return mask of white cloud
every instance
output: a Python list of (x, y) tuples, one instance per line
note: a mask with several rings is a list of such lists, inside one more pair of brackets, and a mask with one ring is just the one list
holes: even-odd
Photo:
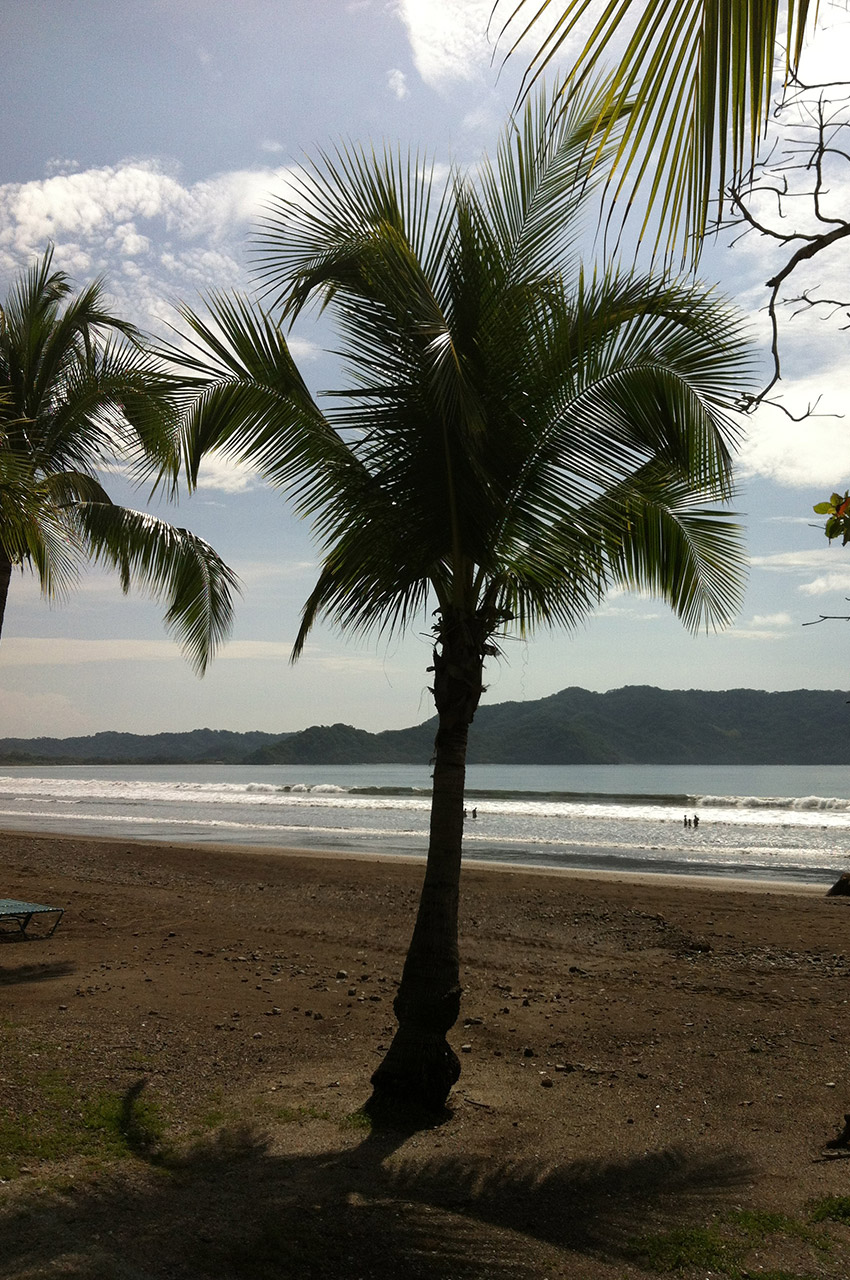
[[(819, 550), (790, 551), (766, 556), (755, 556), (750, 560), (753, 567), (799, 577), (808, 576), (814, 572), (818, 575), (798, 584), (796, 588), (802, 594), (813, 596), (836, 592), (850, 593), (850, 559), (837, 543)], [(774, 626), (778, 624), (787, 625), (792, 621), (786, 613), (753, 618), (751, 625), (760, 624)]]
[(300, 364), (304, 362), (317, 360), (322, 354), (322, 348), (316, 343), (311, 340), (288, 334), (287, 339), (287, 345), (296, 362)]
[(747, 421), (746, 436), (738, 455), (738, 470), (744, 476), (763, 476), (787, 487), (805, 487), (825, 495), (850, 480), (850, 390), (843, 370), (837, 367), (831, 375), (783, 385), (783, 401), (793, 412), (802, 412), (823, 393), (823, 399), (813, 415), (797, 422), (776, 407), (764, 405)]
[(294, 561), (276, 561), (265, 561), (240, 562), (235, 568), (241, 581), (247, 589), (263, 585), (267, 585), (274, 581), (288, 581), (302, 578), (306, 575), (316, 573), (317, 565), (314, 560)]
[(786, 612), (763, 615), (754, 615), (751, 620), (751, 626), (756, 627), (767, 627), (771, 628), (780, 627), (786, 627), (792, 625), (794, 621), (790, 615)]
[(801, 64), (802, 78), (809, 83), (841, 82), (847, 79), (847, 54), (850, 23), (846, 7), (842, 4), (820, 5), (818, 27), (806, 42)]
[(55, 244), (55, 264), (82, 282), (103, 272), (117, 309), (146, 328), (160, 329), (173, 320), (172, 298), (193, 298), (199, 291), (247, 285), (245, 238), (250, 225), (263, 215), (272, 194), (281, 194), (288, 182), (287, 170), (264, 168), (231, 171), (197, 183), (183, 183), (178, 172), (154, 160), (128, 160), (112, 166), (54, 175), (39, 181), (0, 185), (0, 276), (7, 279), (44, 250), (49, 241)]
[(182, 189), (186, 193), (174, 211), (180, 216), (175, 225), (187, 237), (213, 236), (232, 236), (235, 231), (243, 235), (245, 229), (264, 212), (272, 195), (281, 195), (288, 185), (287, 169), (251, 169), (230, 171)]
[(494, 133), (501, 129), (504, 121), (504, 113), (499, 102), (492, 100), (488, 103), (478, 103), (475, 108), (464, 115), (461, 121), (461, 126), (466, 133), (479, 134)]
[(424, 82), (435, 88), (448, 81), (466, 81), (478, 79), (489, 66), (492, 48), (486, 35), (492, 7), (491, 0), (400, 0), (398, 8), (399, 15), (407, 31), (416, 68)]
[(14, 254), (32, 254), (49, 238), (61, 242), (74, 238), (98, 235), (134, 217), (149, 218), (171, 216), (187, 202), (189, 193), (173, 176), (153, 164), (129, 161), (120, 166), (54, 176), (41, 181), (4, 185), (0, 190), (0, 208), (2, 215), (1, 246)]
[[(425, 83), (436, 89), (452, 81), (473, 81), (490, 77), (493, 66), (500, 67), (516, 41), (519, 45), (509, 61), (520, 73), (544, 41), (558, 15), (559, 6), (553, 6), (551, 11), (537, 5), (524, 9), (514, 21), (510, 21), (516, 0), (502, 0), (494, 5), (493, 0), (398, 0), (398, 14), (407, 31), (416, 68)], [(570, 65), (577, 49), (592, 29), (597, 16), (591, 11), (556, 57), (554, 65)], [(523, 33), (530, 16), (543, 8), (540, 18), (527, 35)], [(627, 37), (623, 32), (612, 47), (612, 58), (617, 56)]]
[[(502, 0), (494, 6), (493, 0), (398, 0), (398, 14), (407, 31), (415, 66), (424, 82), (433, 88), (439, 88), (450, 82), (490, 79), (494, 66), (500, 67), (516, 40), (520, 41), (512, 62), (519, 73), (542, 43), (551, 28), (548, 12), (544, 12), (529, 34), (522, 34), (531, 12), (526, 9), (513, 24), (508, 21), (515, 6), (514, 0)], [(592, 23), (585, 21), (580, 25), (579, 32), (558, 55), (555, 65), (570, 61), (579, 40), (583, 40), (592, 28)]]
[(833, 572), (828, 574), (822, 575), (808, 583), (803, 584), (798, 588), (801, 593), (811, 596), (825, 594), (838, 591), (850, 594), (850, 567), (846, 570)]
[(409, 96), (409, 90), (404, 72), (398, 69), (393, 69), (388, 73), (387, 80), (388, 88), (398, 100), (403, 100)]
[[(785, 486), (835, 487), (850, 476), (850, 392), (848, 314), (850, 299), (850, 245), (840, 240), (801, 262), (781, 285), (777, 301), (778, 343), (782, 376), (770, 396), (801, 421), (795, 422), (776, 408), (761, 407), (749, 424), (749, 437), (741, 453), (741, 471), (746, 475), (763, 476)], [(812, 197), (814, 178), (805, 150), (813, 136), (811, 114), (795, 106), (769, 132), (762, 153), (775, 163), (746, 204), (753, 217), (777, 234), (769, 237), (752, 228), (719, 258), (710, 256), (727, 278), (734, 271), (737, 302), (747, 310), (757, 340), (765, 354), (771, 337), (767, 309), (770, 281), (806, 243), (801, 237), (824, 233), (829, 217), (844, 218), (850, 199), (850, 169), (843, 158), (827, 155), (824, 160), (824, 184), (818, 208)], [(846, 66), (850, 51), (850, 25), (846, 11), (832, 5), (820, 7), (830, 29), (816, 33), (803, 60), (804, 78), (810, 82), (846, 79)], [(825, 90), (839, 106), (838, 117), (846, 117), (844, 89)], [(846, 299), (845, 304), (808, 306), (803, 298)]]
[(203, 492), (214, 490), (227, 493), (243, 493), (256, 488), (263, 483), (255, 471), (246, 465), (214, 453), (205, 454), (198, 477), (197, 484), (198, 491)]
[(653, 622), (666, 615), (658, 611), (642, 612), (630, 607), (613, 606), (603, 603), (593, 612), (593, 617), (601, 619), (609, 619), (626, 618), (634, 622)]
[(835, 549), (827, 546), (821, 549), (789, 551), (762, 556), (751, 556), (750, 563), (753, 567), (784, 572), (791, 571), (809, 572), (819, 568), (834, 568)]
[(75, 159), (66, 157), (52, 157), (45, 162), (45, 172), (48, 177), (74, 172), (80, 168), (79, 161)]
[[(311, 671), (318, 669), (331, 673), (355, 676), (373, 674), (378, 671), (388, 676), (392, 673), (392, 669), (388, 664), (386, 658), (380, 654), (361, 653), (357, 654), (340, 652), (334, 653), (308, 643), (305, 647), (302, 662), (309, 665)], [(287, 659), (292, 647), (286, 649)]]
[(720, 635), (726, 639), (747, 641), (768, 642), (778, 641), (785, 638), (786, 632), (757, 627), (739, 627), (723, 631)]
[[(3, 640), (3, 668), (40, 667), (58, 667), (105, 663), (186, 663), (177, 643), (170, 640), (98, 639), (79, 639), (32, 637), (8, 637)], [(311, 669), (354, 674), (387, 670), (386, 659), (378, 654), (356, 654), (334, 653), (317, 646), (307, 645), (304, 658), (309, 658)], [(291, 655), (291, 641), (273, 641), (231, 640), (218, 651), (215, 663), (230, 662), (252, 663), (273, 661), (288, 663)], [(0, 695), (4, 717), (8, 695), (4, 691)]]
[(292, 645), (284, 642), (250, 641), (232, 641), (223, 647), (217, 655), (217, 661), (266, 661), (270, 660), (279, 661), (288, 661), (291, 655)]
[(764, 520), (764, 524), (775, 524), (811, 526), (813, 522), (812, 518), (807, 516), (785, 515), (776, 515), (768, 517)]
[[(179, 646), (172, 640), (96, 639), (45, 638), (41, 637), (8, 637), (3, 640), (3, 667), (60, 666), (98, 663), (163, 662), (184, 662)], [(289, 661), (292, 645), (286, 642), (246, 641), (234, 640), (223, 646), (217, 653), (216, 661)]]
[(730, 628), (724, 630), (721, 634), (727, 638), (737, 641), (758, 641), (775, 642), (787, 638), (788, 628), (796, 625), (791, 615), (784, 611), (770, 614), (755, 614), (750, 619)]
[(178, 646), (170, 640), (91, 640), (64, 638), (7, 637), (3, 641), (3, 666), (52, 666), (107, 662), (150, 661), (183, 661)]

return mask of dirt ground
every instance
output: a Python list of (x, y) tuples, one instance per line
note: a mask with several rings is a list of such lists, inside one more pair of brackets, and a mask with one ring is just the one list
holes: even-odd
[(828, 1149), (849, 1110), (850, 901), (813, 891), (466, 868), (462, 890), (463, 1014), (451, 1037), (463, 1069), (445, 1118), (426, 1127), (371, 1129), (358, 1113), (394, 1026), (392, 1000), (412, 925), (422, 867), (414, 862), (169, 846), (0, 833), (1, 894), (67, 909), (53, 937), (0, 939), (0, 1276), (23, 1280), (59, 1276), (119, 1280), (252, 1278), (630, 1280), (655, 1274), (783, 1280), (850, 1275), (850, 1148)]

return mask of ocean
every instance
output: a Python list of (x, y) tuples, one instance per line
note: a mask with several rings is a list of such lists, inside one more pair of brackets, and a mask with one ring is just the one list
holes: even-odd
[[(840, 766), (470, 766), (468, 769), (464, 859), (541, 867), (665, 873), (828, 884), (850, 867), (850, 770)], [(103, 766), (5, 767), (0, 774), (0, 829), (133, 839), (424, 856), (427, 843), (430, 778), (425, 766), (208, 766)]]

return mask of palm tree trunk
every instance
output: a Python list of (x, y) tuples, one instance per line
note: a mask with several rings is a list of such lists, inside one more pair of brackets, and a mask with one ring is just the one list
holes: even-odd
[(0, 635), (2, 635), (2, 631), (9, 588), (11, 579), (12, 567), (12, 563), (8, 556), (0, 549)]
[(399, 1026), (385, 1058), (372, 1076), (373, 1094), (367, 1107), (371, 1110), (386, 1103), (440, 1112), (460, 1072), (459, 1060), (447, 1042), (446, 1034), (458, 1018), (460, 1003), (458, 932), (457, 926), (463, 827), (463, 808), (468, 730), (481, 696), (485, 637), (478, 617), (464, 618), (443, 611), (437, 630), (437, 646), (434, 652), (434, 696), (439, 716), (435, 746), (429, 848), (417, 918), (394, 1007)]

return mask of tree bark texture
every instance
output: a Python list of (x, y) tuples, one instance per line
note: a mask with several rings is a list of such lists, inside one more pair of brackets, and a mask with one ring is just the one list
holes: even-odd
[(458, 909), (462, 847), (464, 794), (468, 730), (481, 696), (484, 655), (488, 635), (479, 616), (463, 617), (444, 610), (438, 623), (434, 662), (434, 697), (439, 716), (433, 764), (433, 784), (429, 844), (426, 869), (415, 926), (394, 1007), (399, 1026), (385, 1058), (371, 1078), (374, 1092), (369, 1105), (385, 1102), (440, 1112), (460, 1072), (459, 1060), (445, 1038), (459, 1015), (461, 990), (459, 978)]
[(5, 615), (5, 611), (11, 578), (12, 566), (11, 559), (0, 550), (0, 635), (2, 635), (3, 624)]

